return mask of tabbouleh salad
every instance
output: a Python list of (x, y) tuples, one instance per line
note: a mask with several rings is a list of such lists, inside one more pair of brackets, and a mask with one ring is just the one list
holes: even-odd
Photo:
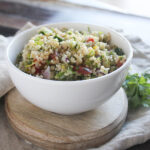
[(72, 29), (62, 28), (63, 29), (43, 27), (38, 30), (37, 34), (32, 37), (18, 56), (16, 61), (16, 65), (19, 69), (28, 74), (38, 77), (46, 79), (55, 80), (82, 80), (94, 78), (102, 76), (112, 72), (118, 68), (123, 65), (126, 60), (126, 57), (122, 49), (111, 43), (111, 37), (110, 33), (105, 34), (99, 31), (91, 31), (90, 28), (86, 31), (80, 31)]

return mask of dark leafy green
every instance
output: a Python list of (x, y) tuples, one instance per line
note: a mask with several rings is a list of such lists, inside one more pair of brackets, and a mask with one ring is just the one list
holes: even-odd
[(121, 48), (116, 47), (115, 50), (116, 54), (120, 56), (124, 55), (124, 53)]
[(149, 80), (150, 78), (150, 73), (147, 73), (147, 72), (142, 75)]
[(146, 107), (150, 107), (150, 84), (149, 79), (150, 81), (150, 75), (149, 73), (145, 73), (141, 75), (140, 75), (136, 73), (137, 74), (127, 75), (125, 82), (123, 84), (123, 88), (125, 89), (129, 102), (129, 107), (132, 108), (136, 108), (142, 106)]

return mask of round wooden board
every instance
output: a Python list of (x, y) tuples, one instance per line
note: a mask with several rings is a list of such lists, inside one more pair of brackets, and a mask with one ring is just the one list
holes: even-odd
[(18, 134), (27, 140), (40, 147), (50, 150), (74, 150), (85, 149), (95, 147), (97, 147), (106, 142), (116, 135), (122, 126), (125, 120), (127, 113), (127, 99), (124, 91), (122, 88), (107, 102), (93, 111), (91, 111), (77, 115), (67, 116), (60, 115), (50, 112), (41, 109), (35, 106), (23, 98), (15, 88), (10, 91), (6, 97), (5, 105), (5, 109), (8, 117), (8, 119), (11, 125), (15, 130)]

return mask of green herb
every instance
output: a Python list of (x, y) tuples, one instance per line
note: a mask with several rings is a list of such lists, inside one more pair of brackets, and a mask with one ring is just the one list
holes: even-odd
[(40, 34), (47, 35), (53, 32), (49, 29), (45, 27), (43, 27), (38, 33)]
[(40, 45), (40, 46), (44, 44), (44, 42), (40, 40), (41, 38), (40, 37), (36, 37), (34, 41), (35, 41), (35, 44)]
[(46, 60), (46, 64), (49, 65), (50, 65), (50, 60)]
[(27, 56), (28, 59), (30, 59), (31, 53), (28, 53)]
[(27, 68), (33, 66), (35, 63), (32, 58), (28, 58), (26, 62), (24, 63), (24, 67)]
[(75, 50), (78, 51), (76, 50), (80, 49), (80, 46), (77, 42), (74, 47)]
[(145, 72), (143, 75), (148, 81), (150, 78), (150, 73)]
[(35, 63), (30, 63), (32, 64), (25, 65), (26, 68), (33, 66)]
[(95, 54), (95, 53), (94, 49), (90, 49), (88, 56), (94, 56)]
[(46, 33), (44, 31), (40, 31), (39, 34), (41, 34), (45, 35)]
[(59, 72), (55, 75), (55, 79), (59, 80), (63, 80), (65, 78), (64, 73), (65, 72)]
[(70, 35), (74, 32), (71, 31), (66, 32)]
[(115, 71), (117, 68), (116, 66), (111, 66), (109, 72)]
[(116, 54), (120, 56), (124, 55), (124, 54), (121, 48), (116, 47), (115, 50)]
[(62, 42), (64, 40), (62, 38), (56, 35), (55, 34), (54, 39), (58, 39), (59, 42)]
[(72, 37), (74, 40), (75, 42), (76, 38), (74, 37)]
[(43, 41), (40, 41), (36, 42), (36, 44), (41, 46), (45, 43)]
[(110, 68), (110, 62), (108, 58), (109, 57), (104, 56), (106, 55), (101, 55), (102, 63), (102, 65), (106, 68)]
[(16, 59), (16, 64), (19, 64), (22, 60), (22, 53), (19, 53)]
[(99, 35), (103, 34), (103, 31), (102, 33), (100, 30)]
[(41, 38), (40, 37), (36, 37), (34, 41), (35, 41), (35, 42), (40, 40)]
[(79, 33), (83, 35), (85, 33), (83, 31), (79, 31)]
[(91, 33), (91, 30), (89, 26), (88, 28), (88, 32)]
[(122, 56), (117, 57), (120, 59), (118, 60), (123, 60), (124, 57)]
[(150, 107), (150, 84), (149, 79), (150, 81), (150, 75), (149, 73), (145, 73), (141, 75), (140, 75), (136, 73), (137, 74), (127, 75), (125, 82), (123, 84), (123, 88), (125, 89), (129, 102), (129, 107), (134, 108), (136, 108), (142, 106), (146, 107)]

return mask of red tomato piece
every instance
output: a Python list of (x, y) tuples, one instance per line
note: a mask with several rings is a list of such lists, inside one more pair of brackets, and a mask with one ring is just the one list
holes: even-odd
[(38, 59), (34, 59), (34, 62), (38, 61), (36, 60)]
[(41, 73), (41, 69), (37, 68), (35, 68), (36, 72), (35, 70), (35, 74), (40, 74)]
[(59, 53), (57, 52), (54, 53), (49, 55), (49, 59), (51, 59), (56, 60), (56, 56), (57, 58), (59, 55)]
[(50, 53), (49, 58), (55, 60), (56, 58), (56, 54), (51, 54)]
[(117, 63), (117, 67), (121, 67), (123, 64), (124, 63), (119, 60)]
[(89, 41), (94, 42), (94, 39), (93, 38), (89, 38), (87, 41), (87, 42), (91, 42)]
[(80, 66), (78, 70), (76, 71), (79, 73), (85, 75), (91, 74), (92, 72), (89, 68)]

